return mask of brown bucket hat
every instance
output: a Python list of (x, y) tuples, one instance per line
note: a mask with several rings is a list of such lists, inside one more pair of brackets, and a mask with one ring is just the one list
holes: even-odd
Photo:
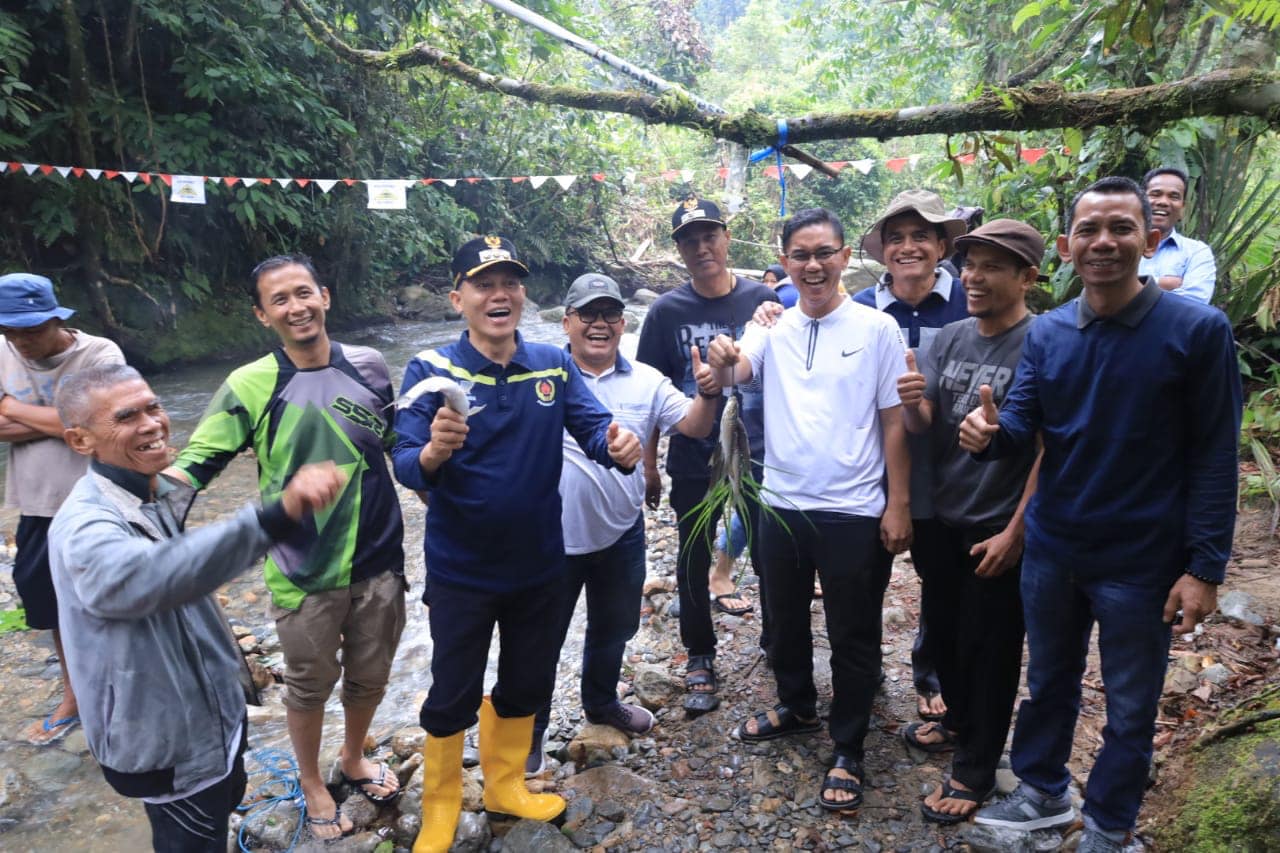
[(928, 191), (915, 189), (899, 193), (890, 203), (883, 214), (874, 222), (861, 239), (861, 252), (884, 264), (882, 229), (886, 221), (901, 214), (913, 212), (928, 222), (944, 226), (949, 242), (966, 233), (968, 224), (962, 219), (951, 216), (938, 195)]

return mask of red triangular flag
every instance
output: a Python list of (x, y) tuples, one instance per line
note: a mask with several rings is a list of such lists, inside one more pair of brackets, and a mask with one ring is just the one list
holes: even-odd
[(293, 178), (294, 182), (301, 188), (305, 188), (312, 179), (300, 178)]
[(721, 167), (717, 169), (717, 175), (721, 180), (727, 179), (728, 173), (728, 167)]
[(778, 165), (767, 166), (764, 170), (764, 176), (774, 179), (777, 179), (779, 175)]
[(146, 185), (150, 185), (152, 177), (150, 172), (139, 172), (138, 175), (141, 179)]
[(51, 165), (43, 165), (43, 164), (39, 166), (39, 169), (43, 174), (48, 175), (52, 173), (55, 168)]
[(237, 183), (240, 181), (240, 177), (230, 176), (224, 176), (223, 179), (224, 183), (229, 187), (233, 187)]
[(827, 164), (830, 167), (837, 173), (838, 173), (849, 165), (849, 161), (834, 161)]
[(272, 183), (273, 179), (269, 177), (265, 177), (263, 178), (258, 178), (259, 182), (264, 183), (262, 184), (268, 185)]
[(595, 181), (600, 182), (604, 182), (606, 178), (605, 173), (593, 173), (591, 176)]
[(103, 173), (108, 180), (113, 179), (118, 176), (121, 172), (114, 170), (105, 170)]
[(966, 165), (971, 164), (976, 160), (976, 153), (969, 153), (956, 156), (956, 160), (961, 163)]
[(1047, 148), (1025, 148), (1020, 151), (1021, 160), (1033, 165), (1047, 153)]
[(172, 185), (172, 174), (160, 173), (159, 176), (165, 185), (171, 187)]
[(528, 180), (528, 176), (516, 176), (511, 178), (512, 183), (520, 183), (524, 182)]
[(660, 173), (663, 179), (669, 182), (675, 181), (679, 176), (679, 172), (676, 170), (667, 170)]
[(8, 168), (12, 171), (16, 172), (21, 170), (21, 164), (18, 162), (8, 162)]
[(424, 178), (419, 181), (424, 185), (430, 185), (436, 182), (439, 179), (431, 178)]
[(78, 178), (82, 177), (85, 171), (85, 169), (81, 167), (72, 167), (72, 173)]
[(356, 179), (346, 178), (340, 180), (344, 183), (350, 187), (356, 182)]
[(480, 181), (481, 179), (480, 177), (476, 177), (467, 177), (463, 180), (470, 184), (474, 184)]
[(903, 170), (909, 161), (909, 158), (893, 158), (885, 161), (885, 165), (891, 172), (899, 173)]

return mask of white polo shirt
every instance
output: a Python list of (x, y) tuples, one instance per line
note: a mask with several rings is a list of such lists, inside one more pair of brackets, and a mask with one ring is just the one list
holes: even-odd
[[(560, 484), (565, 552), (570, 555), (589, 554), (609, 547), (634, 525), (642, 512), (645, 486), (642, 467), (638, 466), (631, 474), (623, 474), (616, 469), (606, 469), (586, 457), (576, 440), (566, 431), (563, 442), (564, 460)], [(692, 402), (655, 368), (640, 362), (629, 362), (619, 353), (613, 368), (598, 376), (582, 369), (581, 374), (601, 404), (612, 412), (615, 421), (645, 441), (655, 427), (666, 435), (686, 416)]]
[(773, 328), (749, 327), (740, 344), (756, 375), (763, 380), (765, 439), (764, 501), (775, 508), (830, 511), (865, 517), (881, 517), (886, 505), (883, 481), (885, 468), (879, 411), (900, 405), (896, 380), (906, 369), (903, 346), (896, 321), (888, 315), (847, 298), (833, 312), (816, 320), (805, 315), (799, 306), (787, 309)]

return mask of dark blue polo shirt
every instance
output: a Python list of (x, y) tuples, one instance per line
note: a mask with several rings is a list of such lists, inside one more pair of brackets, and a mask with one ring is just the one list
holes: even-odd
[(939, 329), (949, 323), (968, 317), (966, 296), (961, 282), (944, 269), (939, 268), (935, 273), (935, 286), (916, 307), (898, 300), (891, 291), (892, 277), (886, 273), (875, 286), (860, 291), (853, 297), (856, 302), (890, 314), (907, 336), (907, 345), (912, 348), (921, 347), (921, 329)]
[(538, 585), (561, 573), (565, 564), (559, 486), (563, 459), (562, 442), (565, 429), (579, 442), (587, 456), (605, 467), (614, 467), (607, 450), (607, 430), (613, 416), (595, 398), (567, 351), (553, 345), (524, 342), (517, 333), (517, 350), (506, 367), (491, 362), (472, 345), (466, 331), (455, 344), (419, 353), (406, 366), (402, 394), (427, 376), (448, 375), (469, 392), (474, 407), (486, 407), (469, 417), (466, 441), (429, 479), (418, 462), (421, 449), (430, 439), (430, 426), (442, 401), (440, 394), (425, 394), (396, 416), (397, 442), (392, 453), (395, 476), (407, 488), (430, 493), (424, 543), (426, 564), (433, 581), (488, 591), (511, 591)]
[(982, 458), (997, 457), (1034, 441), (1037, 430), (1044, 432), (1044, 454), (1037, 491), (1026, 513), (1027, 566), (1046, 559), (1084, 576), (1110, 575), (1171, 582), (1185, 570), (1206, 581), (1222, 581), (1231, 547), (1236, 509), (1237, 452), (1243, 394), (1230, 323), (1221, 311), (1162, 291), (1148, 279), (1141, 293), (1114, 317), (1098, 319), (1082, 296), (1040, 317), (1029, 329), (1013, 385), (1000, 410), (1000, 429)]

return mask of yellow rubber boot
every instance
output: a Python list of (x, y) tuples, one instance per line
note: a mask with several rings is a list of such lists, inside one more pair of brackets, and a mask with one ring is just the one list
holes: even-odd
[(462, 803), (462, 759), (465, 731), (440, 739), (428, 735), (423, 746), (423, 778), (422, 825), (411, 853), (447, 853), (453, 843)]
[(562, 820), (566, 806), (564, 799), (554, 794), (533, 794), (526, 788), (524, 777), (524, 766), (529, 750), (535, 717), (501, 718), (496, 714), (490, 699), (487, 695), (483, 700), (479, 714), (479, 742), (480, 762), (484, 777), (483, 797), (485, 810), (496, 815), (551, 822)]

